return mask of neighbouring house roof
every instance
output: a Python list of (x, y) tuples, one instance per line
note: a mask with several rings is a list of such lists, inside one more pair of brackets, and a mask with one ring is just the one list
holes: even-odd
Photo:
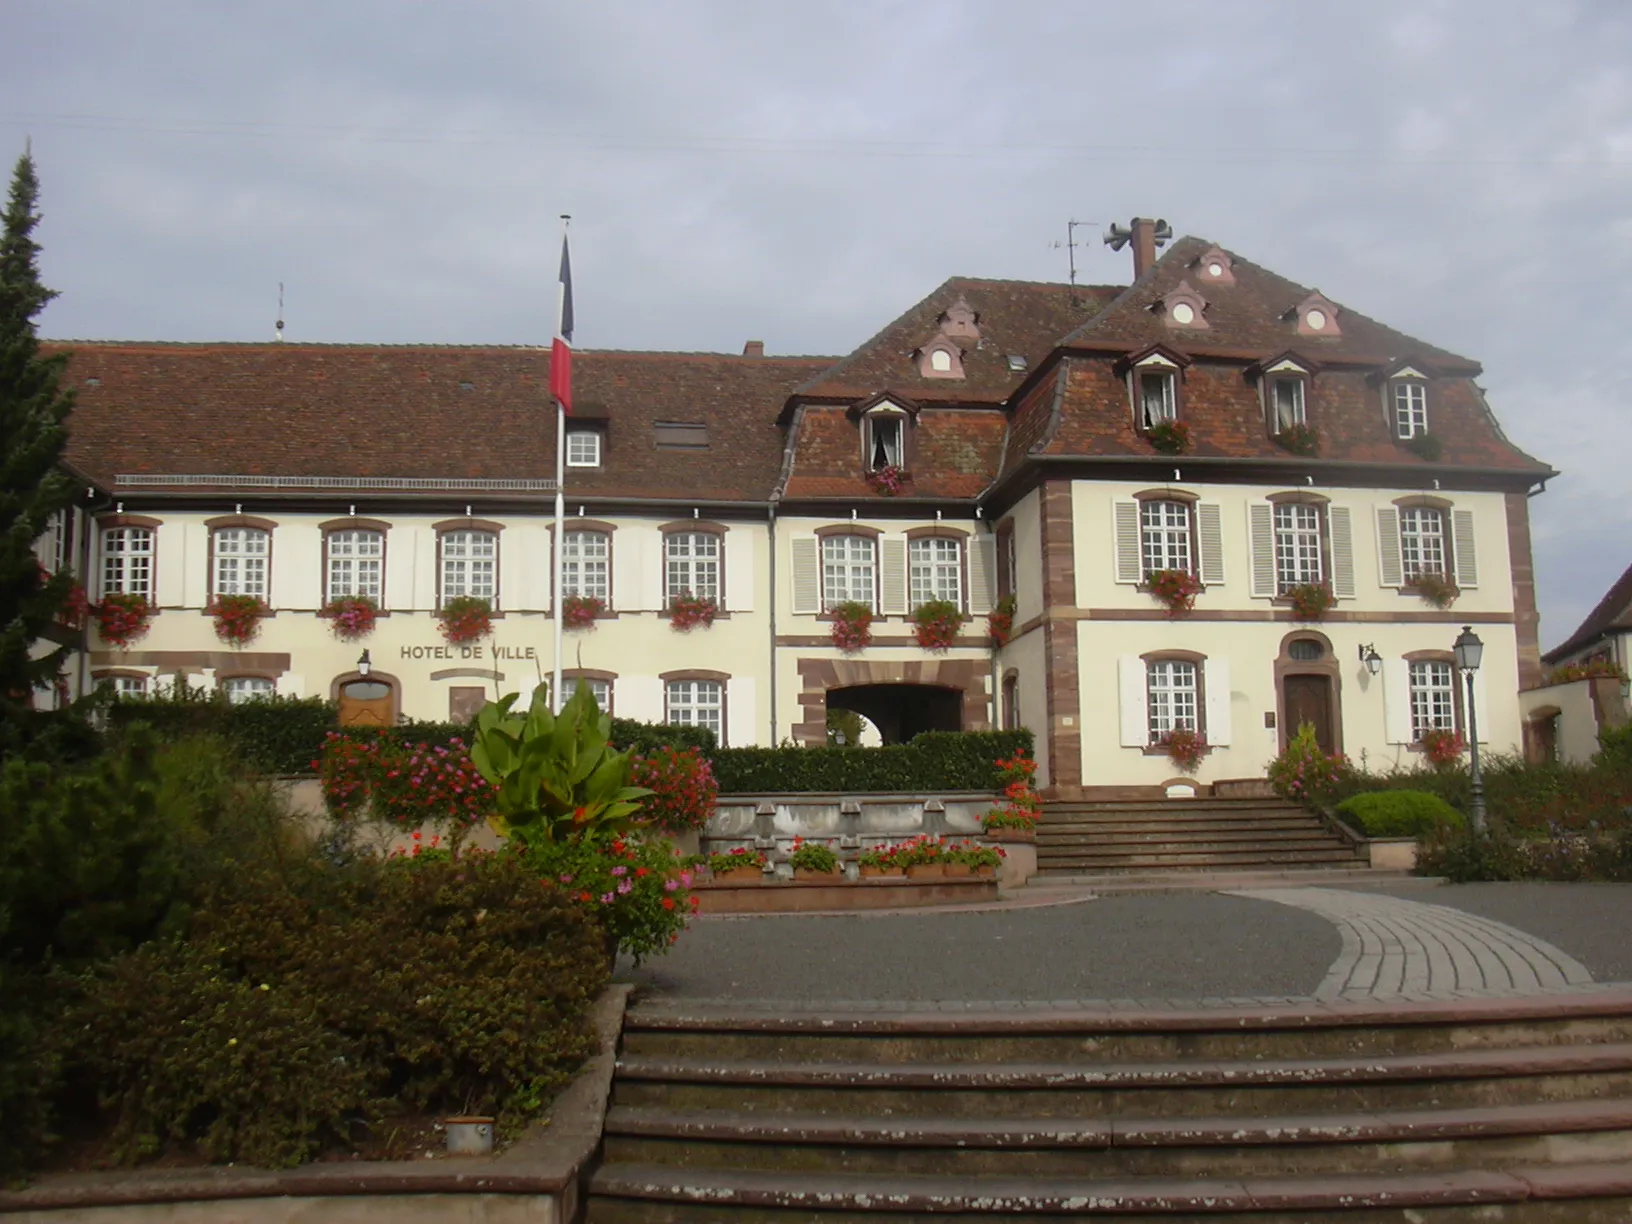
[(1632, 566), (1629, 566), (1570, 636), (1558, 646), (1543, 654), (1542, 660), (1550, 665), (1564, 661), (1604, 638), (1620, 632), (1632, 632)]

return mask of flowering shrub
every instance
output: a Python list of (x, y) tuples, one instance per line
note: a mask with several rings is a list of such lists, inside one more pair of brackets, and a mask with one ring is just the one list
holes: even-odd
[(480, 596), (455, 596), (445, 601), (436, 613), (442, 634), (449, 643), (458, 644), (477, 641), (491, 634), (492, 609), (490, 601)]
[(896, 465), (887, 465), (874, 470), (868, 476), (868, 482), (875, 490), (885, 496), (897, 496), (903, 491), (908, 475), (902, 468)]
[(336, 637), (344, 641), (355, 641), (369, 634), (374, 628), (379, 609), (375, 600), (367, 596), (346, 596), (331, 600), (322, 609), (320, 615), (331, 618), (331, 629)]
[(1275, 440), (1279, 445), (1290, 453), (1302, 456), (1313, 456), (1318, 454), (1320, 447), (1319, 433), (1307, 424), (1294, 423), (1285, 427), (1275, 435)]
[(1196, 576), (1185, 570), (1170, 569), (1147, 573), (1145, 580), (1149, 593), (1167, 606), (1169, 617), (1178, 617), (1192, 610), (1196, 596), (1204, 589)]
[(932, 600), (919, 605), (912, 614), (917, 644), (922, 648), (933, 651), (945, 651), (952, 645), (963, 622), (963, 616), (957, 604), (946, 600)]
[(983, 830), (1001, 829), (1014, 829), (1029, 831), (1035, 829), (1041, 810), (1041, 801), (1032, 783), (1038, 764), (1022, 750), (1017, 750), (1012, 756), (995, 761), (1003, 787), (1004, 804), (988, 810), (982, 817)]
[(630, 776), (630, 784), (653, 791), (642, 803), (641, 818), (670, 833), (703, 828), (714, 811), (718, 790), (711, 764), (697, 749), (664, 747), (645, 755), (633, 755)]
[(998, 868), (1006, 857), (1006, 852), (1001, 847), (985, 846), (964, 839), (948, 848), (946, 856), (948, 861), (965, 864), (977, 870)]
[(1431, 728), (1423, 732), (1418, 740), (1427, 761), (1437, 768), (1447, 767), (1459, 761), (1467, 745), (1459, 732), (1447, 729)]
[(1329, 587), (1320, 583), (1306, 583), (1292, 586), (1283, 593), (1289, 599), (1293, 613), (1299, 620), (1320, 621), (1334, 605), (1335, 599)]
[(921, 834), (895, 846), (894, 861), (897, 866), (906, 867), (932, 865), (947, 861), (949, 846), (939, 835)]
[(374, 737), (364, 739), (331, 732), (326, 737), (320, 758), (315, 764), (327, 809), (336, 818), (357, 821), (368, 819), (403, 828), (434, 827), (448, 830), (455, 850), (471, 826), (488, 818), (495, 809), (494, 787), (477, 771), (464, 741), (455, 736), (444, 745), (412, 744)]
[(1407, 440), (1403, 440), (1403, 445), (1424, 460), (1430, 462), (1436, 462), (1442, 457), (1443, 447), (1439, 438), (1428, 433), (1417, 433)]
[(70, 627), (77, 628), (83, 624), (90, 609), (88, 597), (84, 586), (75, 580), (70, 586), (58, 610), (61, 621)]
[(583, 595), (569, 595), (562, 600), (562, 614), (563, 624), (566, 629), (573, 630), (583, 629), (592, 626), (595, 620), (605, 609), (605, 602), (598, 597)]
[(871, 641), (872, 609), (866, 604), (854, 600), (835, 604), (830, 610), (832, 618), (831, 636), (835, 645), (848, 654), (864, 649)]
[(1008, 595), (999, 600), (987, 617), (988, 632), (992, 646), (1002, 648), (1012, 637), (1016, 603), (1014, 596)]
[(1314, 726), (1305, 721), (1289, 740), (1285, 749), (1266, 769), (1275, 793), (1284, 798), (1312, 805), (1325, 803), (1346, 786), (1353, 775), (1353, 770), (1346, 757), (1339, 754), (1328, 754), (1319, 745)]
[(98, 633), (103, 640), (119, 649), (126, 649), (146, 634), (155, 611), (146, 598), (140, 595), (115, 593), (104, 596), (102, 603), (94, 607)]
[(217, 597), (208, 610), (213, 619), (218, 638), (236, 648), (246, 645), (258, 636), (261, 618), (268, 613), (268, 607), (259, 597), (247, 595), (226, 595)]
[(1154, 448), (1163, 453), (1176, 454), (1182, 453), (1190, 447), (1191, 433), (1186, 421), (1162, 421), (1150, 428), (1147, 435)]
[(795, 871), (809, 871), (821, 874), (833, 874), (839, 871), (839, 861), (837, 856), (827, 843), (817, 842), (807, 842), (800, 838), (795, 838), (789, 862)]
[(664, 953), (677, 939), (699, 904), (692, 891), (693, 873), (682, 864), (674, 845), (663, 837), (631, 836), (606, 839), (591, 837), (573, 841), (530, 843), (524, 853), (525, 862), (547, 885), (559, 888), (585, 908), (606, 933), (608, 944), (639, 962), (656, 953)]
[(1624, 681), (1627, 677), (1620, 665), (1609, 659), (1596, 659), (1583, 663), (1573, 663), (1549, 670), (1542, 684), (1547, 685), (1561, 684), (1584, 679), (1611, 678)]
[(671, 598), (668, 607), (668, 614), (671, 625), (676, 631), (687, 632), (699, 625), (706, 627), (711, 626), (718, 612), (717, 601), (711, 598), (696, 598), (687, 590)]
[(722, 873), (747, 868), (762, 870), (768, 864), (764, 853), (745, 847), (737, 847), (725, 852), (716, 852), (707, 857), (706, 864), (711, 873), (718, 875)]
[(1186, 772), (1194, 771), (1207, 751), (1209, 746), (1203, 734), (1187, 728), (1175, 728), (1163, 734), (1157, 742), (1177, 767)]
[(1424, 572), (1415, 576), (1406, 584), (1408, 589), (1412, 591), (1433, 607), (1443, 610), (1451, 606), (1460, 594), (1459, 588), (1451, 578), (1444, 574)]

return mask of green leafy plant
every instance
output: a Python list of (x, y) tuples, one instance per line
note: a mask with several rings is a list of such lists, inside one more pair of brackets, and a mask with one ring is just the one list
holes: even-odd
[(996, 791), (1001, 786), (995, 761), (1020, 749), (1029, 752), (1034, 742), (1030, 730), (990, 732), (924, 732), (909, 743), (859, 749), (793, 746), (716, 749), (710, 756), (722, 795), (821, 791)]
[(894, 843), (877, 843), (863, 851), (858, 856), (858, 865), (861, 869), (894, 872), (904, 869), (904, 864), (897, 861), (898, 848)]
[(610, 746), (611, 720), (599, 712), (588, 686), (580, 686), (556, 716), (550, 709), (546, 688), (539, 686), (525, 715), (511, 713), (516, 693), (485, 706), (477, 716), (471, 756), (480, 774), (496, 787), (496, 825), (524, 845), (590, 836), (602, 837), (627, 831), (650, 789), (628, 785), (631, 758)]
[(806, 871), (826, 875), (833, 874), (839, 870), (839, 859), (830, 846), (822, 842), (808, 842), (800, 838), (795, 838), (789, 860), (795, 871)]
[(1294, 423), (1283, 428), (1275, 436), (1275, 441), (1284, 449), (1293, 454), (1303, 456), (1313, 456), (1318, 454), (1320, 449), (1320, 437), (1317, 431), (1306, 424)]
[(956, 603), (946, 600), (929, 600), (915, 608), (912, 614), (917, 644), (922, 648), (933, 651), (944, 652), (953, 644), (963, 623), (962, 611)]
[(1035, 829), (1041, 813), (1041, 799), (1034, 787), (1033, 780), (1038, 766), (1025, 749), (1018, 749), (1009, 758), (1001, 758), (994, 762), (1003, 790), (1004, 803), (988, 810), (982, 817), (983, 830), (1012, 829), (1028, 832)]
[(1314, 806), (1330, 801), (1349, 784), (1354, 772), (1345, 756), (1325, 752), (1320, 746), (1314, 726), (1306, 722), (1300, 725), (1281, 754), (1267, 766), (1267, 775), (1276, 793), (1283, 798)]
[(1403, 440), (1403, 446), (1427, 462), (1438, 462), (1443, 455), (1443, 446), (1439, 438), (1429, 433), (1421, 432), (1414, 434), (1411, 438)]
[(1322, 583), (1304, 583), (1291, 586), (1283, 594), (1288, 600), (1295, 617), (1304, 621), (1321, 621), (1336, 603), (1331, 588)]
[(1600, 678), (1622, 680), (1627, 678), (1625, 671), (1619, 664), (1609, 659), (1596, 659), (1581, 663), (1573, 663), (1551, 669), (1544, 678), (1544, 685), (1562, 684), (1585, 679), (1596, 679)]
[(1444, 827), (1461, 828), (1466, 822), (1462, 814), (1437, 795), (1418, 791), (1393, 790), (1355, 795), (1338, 804), (1336, 810), (1369, 837), (1419, 837)]
[(1442, 610), (1450, 607), (1460, 595), (1460, 590), (1456, 583), (1445, 574), (1426, 572), (1412, 576), (1406, 587), (1432, 606)]
[(1006, 857), (1006, 852), (1000, 847), (983, 845), (965, 840), (954, 844), (947, 851), (947, 860), (965, 864), (977, 870), (999, 868)]
[(1178, 454), (1185, 452), (1190, 446), (1191, 432), (1187, 422), (1175, 421), (1160, 421), (1148, 430), (1147, 436), (1152, 446), (1161, 453)]

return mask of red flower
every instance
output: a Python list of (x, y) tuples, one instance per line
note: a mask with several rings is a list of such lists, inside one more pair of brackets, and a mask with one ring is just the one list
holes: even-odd
[(662, 905), (665, 910), (673, 910), (675, 906), (673, 899), (670, 897), (664, 897), (662, 900)]

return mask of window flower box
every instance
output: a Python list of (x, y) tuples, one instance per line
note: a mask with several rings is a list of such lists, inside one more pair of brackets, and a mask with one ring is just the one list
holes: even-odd
[(903, 492), (906, 484), (910, 479), (910, 474), (898, 465), (890, 464), (875, 469), (867, 475), (867, 480), (874, 490), (884, 496), (898, 496)]
[(1275, 435), (1275, 442), (1291, 454), (1310, 457), (1318, 455), (1320, 448), (1320, 438), (1318, 432), (1306, 424), (1293, 424), (1287, 426)]
[(1297, 619), (1305, 621), (1320, 621), (1335, 604), (1335, 599), (1329, 587), (1322, 583), (1305, 583), (1292, 586), (1284, 592)]
[(1204, 588), (1199, 578), (1185, 570), (1171, 569), (1147, 573), (1145, 582), (1148, 592), (1167, 607), (1169, 618), (1176, 618), (1191, 611), (1197, 596)]
[(241, 648), (254, 640), (259, 634), (261, 620), (269, 611), (266, 603), (257, 596), (245, 595), (226, 595), (217, 597), (208, 609), (213, 621), (218, 638), (234, 648)]
[(482, 597), (470, 596), (458, 596), (444, 602), (437, 615), (443, 636), (450, 644), (462, 644), (476, 641), (490, 635), (492, 627), (492, 611), (490, 601)]
[(605, 609), (605, 602), (596, 596), (569, 595), (562, 600), (562, 615), (564, 628), (568, 630), (579, 630), (591, 627)]
[(1460, 595), (1460, 589), (1450, 577), (1444, 574), (1424, 572), (1416, 575), (1406, 584), (1406, 588), (1417, 595), (1434, 608), (1443, 610), (1450, 607)]
[(373, 631), (379, 612), (378, 604), (369, 596), (346, 596), (330, 600), (322, 609), (320, 615), (330, 618), (330, 627), (335, 636), (343, 641), (357, 641)]
[(1175, 420), (1163, 420), (1150, 427), (1147, 433), (1148, 440), (1157, 451), (1167, 454), (1181, 454), (1189, 449), (1191, 441), (1191, 432), (1186, 422)]
[(1407, 439), (1400, 440), (1406, 448), (1427, 462), (1438, 462), (1443, 455), (1443, 446), (1438, 437), (1426, 432), (1417, 432)]
[(1460, 761), (1467, 745), (1460, 733), (1453, 730), (1436, 728), (1423, 731), (1417, 741), (1428, 763), (1436, 768), (1446, 768)]
[(706, 628), (712, 625), (718, 613), (717, 601), (711, 598), (697, 598), (688, 591), (684, 591), (670, 598), (667, 612), (671, 627), (680, 632), (688, 632), (699, 625)]
[(846, 653), (855, 653), (866, 648), (871, 642), (872, 609), (866, 604), (854, 601), (847, 601), (835, 605), (829, 610), (832, 618), (831, 633), (833, 644)]
[(912, 614), (917, 644), (924, 649), (937, 652), (945, 652), (954, 642), (963, 622), (963, 617), (958, 605), (946, 600), (932, 600), (919, 605)]
[(1185, 728), (1177, 728), (1163, 734), (1157, 744), (1182, 772), (1193, 772), (1210, 748), (1204, 736), (1198, 732)]
[(995, 648), (1002, 648), (1012, 637), (1016, 603), (1014, 596), (1010, 595), (1002, 598), (987, 616), (987, 626), (991, 645)]
[(98, 633), (105, 642), (121, 650), (127, 649), (147, 633), (156, 610), (143, 595), (114, 593), (105, 596), (101, 604), (94, 607)]

